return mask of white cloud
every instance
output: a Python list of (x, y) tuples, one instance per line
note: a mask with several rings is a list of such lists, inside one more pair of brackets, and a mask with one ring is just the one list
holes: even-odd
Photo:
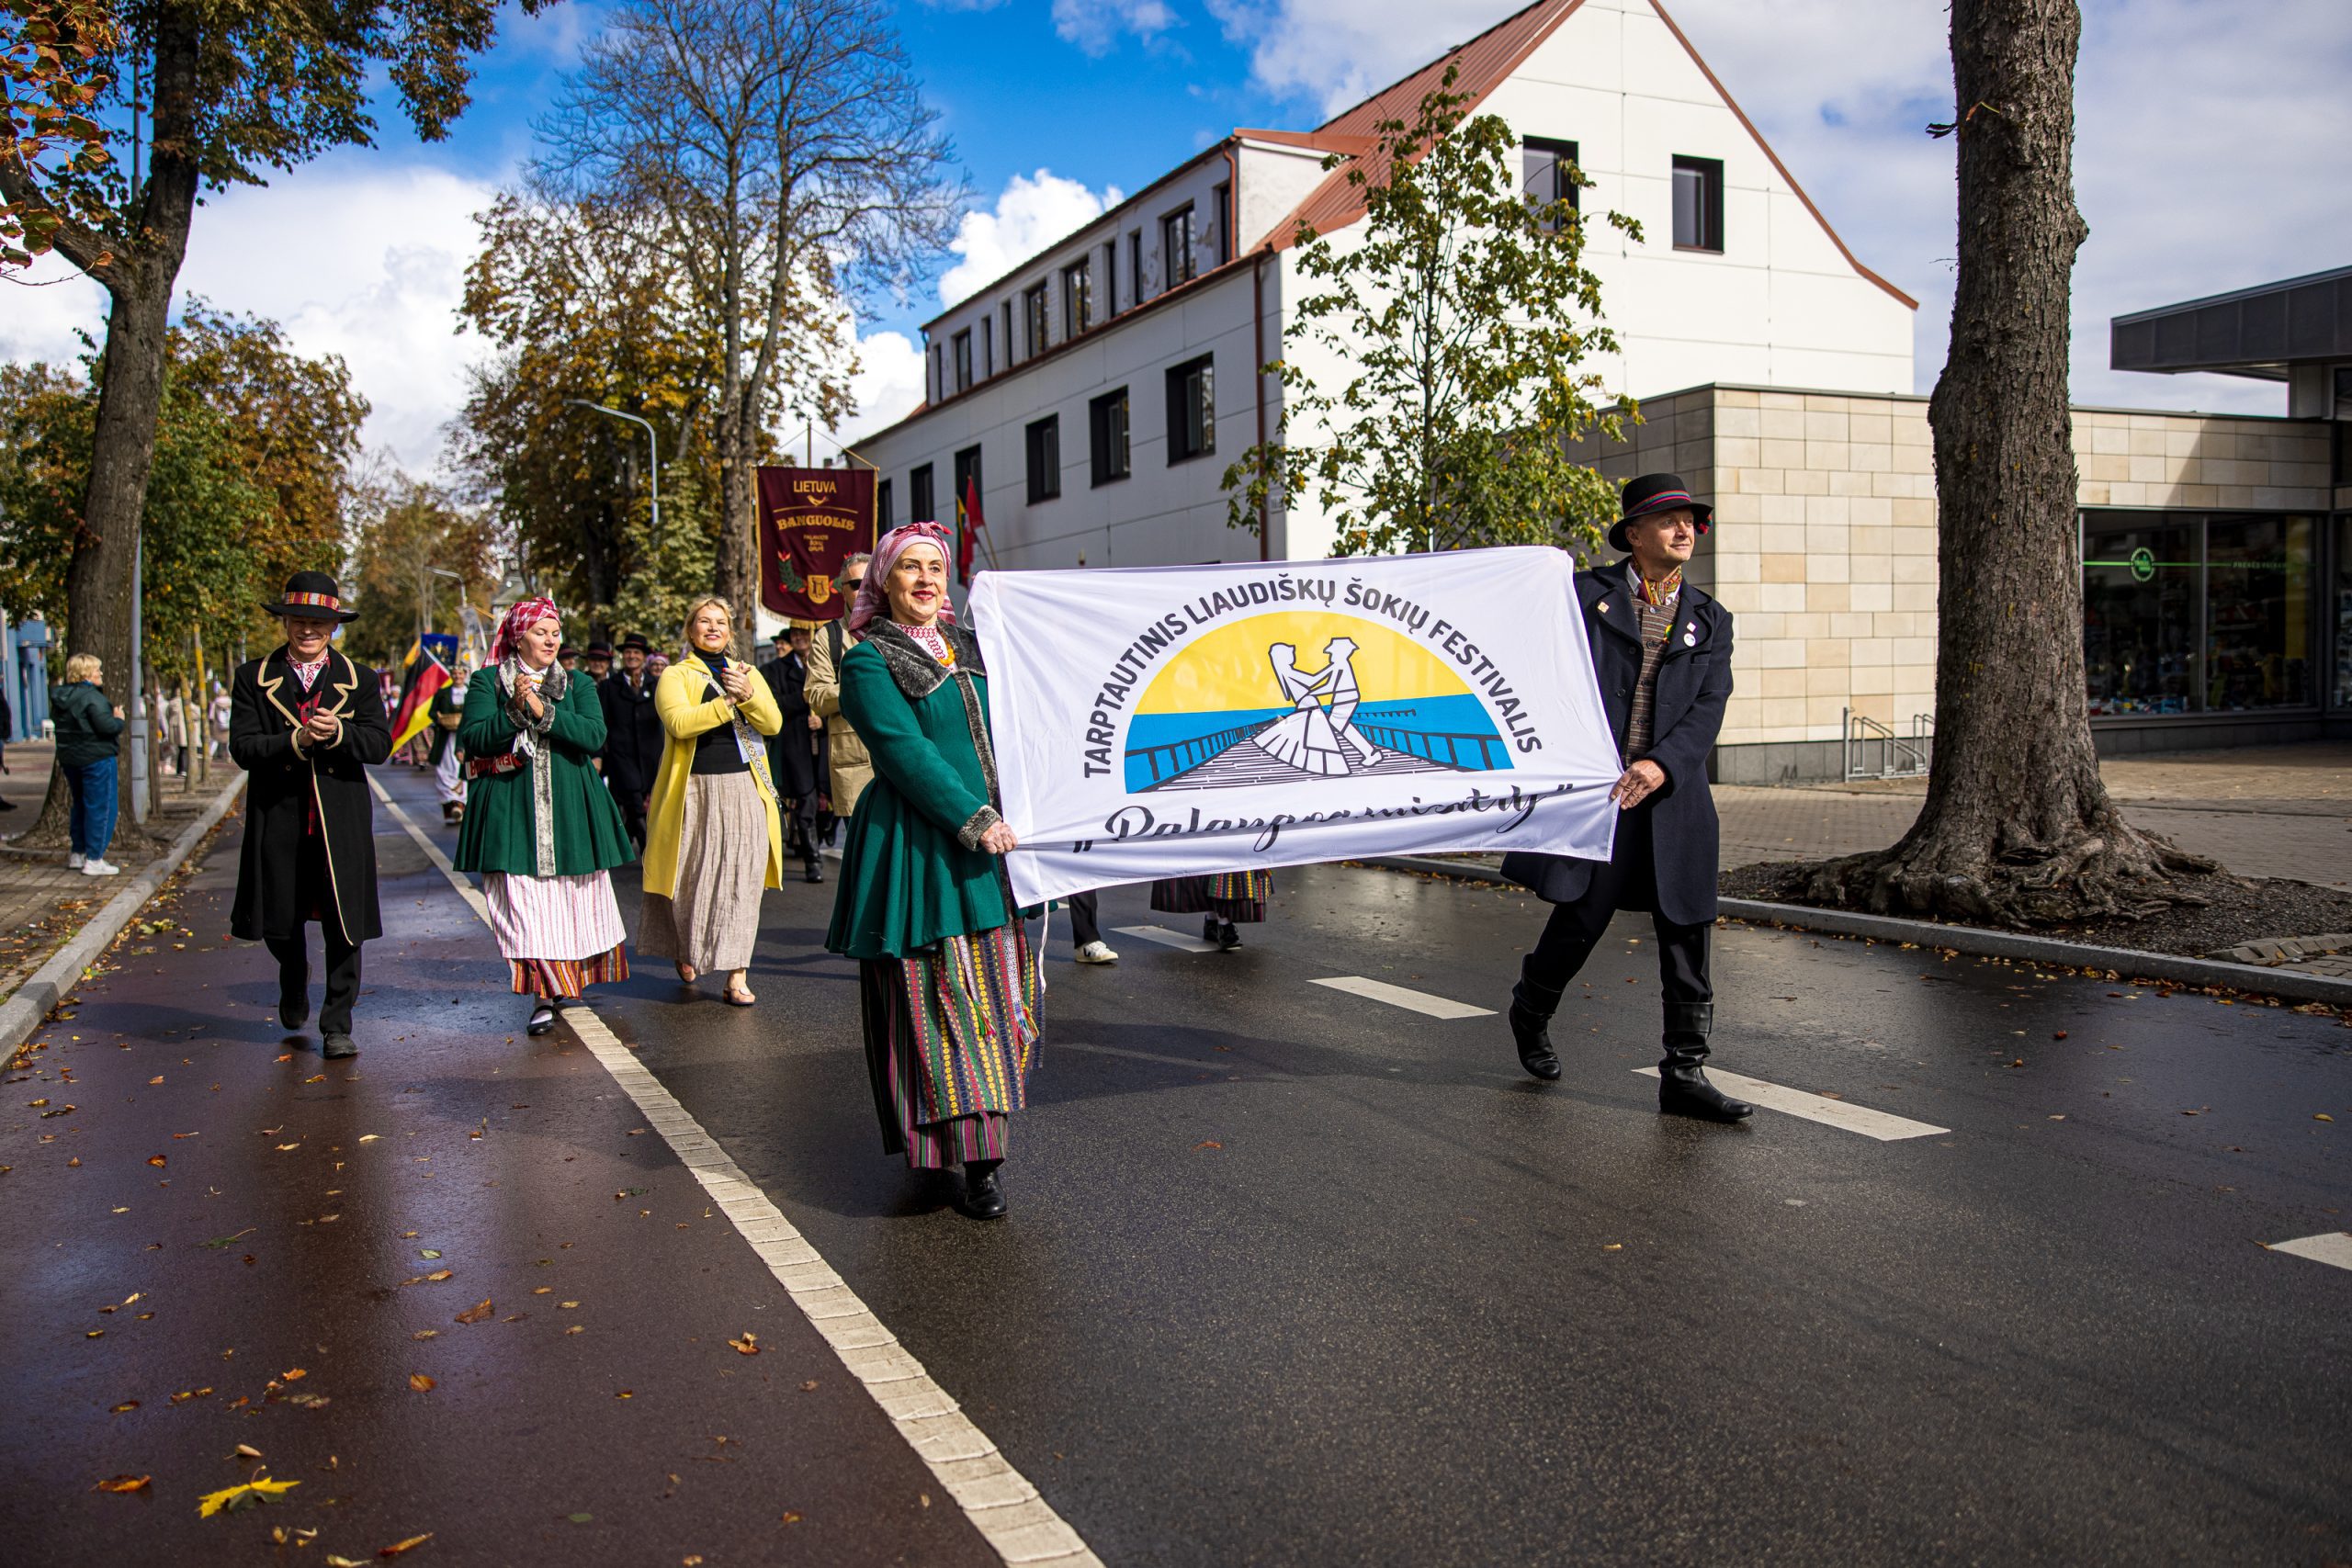
[[(2338, 265), (2352, 250), (2352, 205), (2323, 198), (2324, 150), (2352, 141), (2352, 99), (2340, 87), (2352, 64), (2352, 34), (2326, 6), (2224, 6), (2191, 0), (2087, 0), (2077, 83), (2076, 194), (2092, 233), (2076, 260), (2072, 389), (2077, 402), (2284, 412), (2278, 385), (2212, 376), (2161, 378), (2108, 369), (2109, 319), (2113, 315)], [(1943, 362), (1951, 307), (1955, 230), (1951, 142), (1925, 137), (1927, 122), (1952, 118), (1947, 6), (1933, 0), (1672, 0), (1674, 19), (1862, 262), (1917, 299), (1917, 389), (1930, 389)], [(1249, 47), (1256, 82), (1327, 115), (1350, 106), (1501, 19), (1510, 0), (1208, 0), (1228, 37)]]
[[(476, 245), (471, 214), (489, 205), (492, 186), (428, 167), (373, 165), (356, 156), (308, 165), (265, 188), (241, 188), (209, 199), (198, 212), (176, 300), (198, 295), (218, 308), (277, 320), (296, 350), (309, 355), (342, 355), (372, 410), (364, 438), (417, 474), (430, 472), (438, 459), (442, 428), (463, 401), (465, 366), (481, 345), (454, 333), (464, 268)], [(0, 332), (0, 351), (16, 359), (71, 357), (75, 325), (104, 339), (105, 295), (86, 279), (75, 276), (48, 288), (13, 290)]]
[(851, 381), (857, 409), (835, 434), (842, 445), (854, 447), (864, 437), (902, 419), (923, 402), (926, 379), (921, 349), (910, 336), (893, 330), (859, 336), (855, 344), (860, 367)]
[(1179, 24), (1175, 13), (1164, 0), (1053, 0), (1052, 16), (1057, 34), (1091, 56), (1105, 55), (1125, 33), (1149, 43)]
[(1098, 195), (1078, 181), (1057, 176), (1042, 167), (1033, 175), (1013, 175), (990, 211), (967, 213), (949, 248), (960, 258), (940, 279), (939, 290), (942, 306), (956, 305), (1040, 250), (1073, 231), (1125, 197), (1115, 186)]

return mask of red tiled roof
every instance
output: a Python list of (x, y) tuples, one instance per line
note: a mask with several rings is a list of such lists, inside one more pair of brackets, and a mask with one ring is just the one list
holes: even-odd
[[(1464, 113), (1472, 112), (1580, 6), (1582, 0), (1538, 0), (1530, 6), (1327, 122), (1314, 136), (1317, 138), (1375, 137), (1380, 121), (1408, 118), (1424, 96), (1442, 84), (1447, 66), (1459, 63), (1453, 92), (1465, 96)], [(1367, 182), (1377, 182), (1386, 176), (1386, 161), (1375, 151), (1334, 169), (1267, 237), (1267, 248), (1279, 250), (1294, 244), (1301, 223), (1317, 233), (1328, 233), (1352, 224), (1365, 214), (1360, 188), (1347, 179), (1351, 167), (1361, 168)], [(1917, 301), (1862, 264), (1853, 254), (1657, 0), (1648, 0), (1654, 10), (1777, 171), (1856, 272), (1906, 306), (1916, 310)]]

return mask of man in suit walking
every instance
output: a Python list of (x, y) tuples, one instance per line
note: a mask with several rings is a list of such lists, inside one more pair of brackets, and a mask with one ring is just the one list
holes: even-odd
[(819, 884), (824, 880), (817, 842), (817, 802), (822, 784), (818, 770), (818, 731), (811, 727), (811, 710), (806, 696), (811, 634), (806, 626), (788, 625), (775, 635), (776, 658), (758, 667), (783, 715), (782, 728), (768, 741), (773, 782), (788, 812), (787, 846), (801, 855), (806, 881)]
[(1508, 1017), (1522, 1066), (1539, 1080), (1561, 1076), (1546, 1027), (1561, 998), (1619, 910), (1650, 911), (1658, 944), (1664, 1017), (1660, 1112), (1723, 1122), (1744, 1121), (1754, 1108), (1723, 1094), (1704, 1076), (1713, 1016), (1708, 951), (1717, 908), (1718, 822), (1706, 770), (1732, 688), (1733, 616), (1681, 574), (1700, 536), (1711, 528), (1712, 506), (1694, 500), (1679, 476), (1655, 473), (1628, 482), (1608, 542), (1628, 558), (1576, 575), (1575, 584), (1604, 705), (1627, 766), (1611, 794), (1621, 810), (1611, 858), (1605, 863), (1522, 852), (1506, 856), (1503, 873), (1555, 906), (1534, 950), (1525, 958)]
[(606, 784), (620, 808), (628, 831), (641, 852), (645, 843), (648, 796), (659, 769), (667, 738), (654, 703), (657, 680), (649, 666), (650, 646), (643, 635), (632, 633), (623, 638), (618, 649), (619, 668), (597, 686), (606, 722), (606, 743), (600, 755)]
[(304, 926), (317, 920), (323, 939), (326, 976), (319, 1020), (325, 1058), (353, 1057), (352, 1012), (360, 984), (362, 942), (380, 934), (370, 789), (364, 767), (385, 761), (391, 749), (378, 673), (334, 650), (330, 641), (339, 624), (355, 618), (327, 574), (298, 571), (288, 580), (280, 603), (265, 606), (284, 626), (286, 642), (272, 653), (238, 668), (232, 687), (231, 756), (250, 778), (231, 930), (241, 940), (264, 942), (279, 964), (280, 1023), (290, 1032), (309, 1019), (309, 960)]

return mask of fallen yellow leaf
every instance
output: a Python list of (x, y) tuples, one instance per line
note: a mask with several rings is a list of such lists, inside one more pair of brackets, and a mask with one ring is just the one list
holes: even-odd
[(730, 1339), (727, 1342), (741, 1354), (747, 1356), (755, 1355), (761, 1351), (754, 1334), (747, 1330), (740, 1339)]
[(209, 1517), (226, 1510), (232, 1511), (257, 1502), (271, 1502), (301, 1483), (298, 1481), (275, 1481), (257, 1475), (253, 1481), (206, 1495), (199, 1499), (199, 1517)]
[(149, 1486), (152, 1477), (144, 1474), (138, 1475), (121, 1474), (96, 1483), (95, 1490), (109, 1493), (127, 1494), (141, 1491)]
[(388, 1547), (379, 1549), (377, 1554), (379, 1559), (394, 1558), (432, 1539), (432, 1533), (428, 1532), (410, 1538)]
[(473, 1307), (456, 1314), (455, 1321), (460, 1324), (471, 1325), (482, 1321), (492, 1314), (492, 1303), (489, 1298)]
[(410, 1374), (408, 1381), (413, 1391), (422, 1393), (432, 1391), (436, 1385), (436, 1380), (427, 1374), (419, 1372)]

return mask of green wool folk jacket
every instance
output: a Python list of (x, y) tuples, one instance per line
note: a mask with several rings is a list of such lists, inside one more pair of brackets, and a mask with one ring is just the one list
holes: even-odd
[[(535, 770), (545, 769), (548, 783), (554, 875), (578, 875), (619, 866), (636, 859), (621, 814), (591, 761), (606, 738), (604, 710), (594, 682), (584, 675), (570, 674), (560, 699), (549, 705), (550, 727), (534, 737), (535, 754), (525, 765), (508, 772), (483, 772), (472, 775), (454, 864), (460, 870), (538, 875)], [(476, 671), (469, 680), (457, 739), (472, 770), (478, 765), (514, 753), (519, 727), (502, 699), (496, 665)]]
[(831, 951), (858, 959), (905, 958), (949, 936), (985, 932), (1016, 918), (1001, 859), (978, 848), (979, 837), (1000, 818), (996, 768), (988, 733), (987, 682), (977, 637), (954, 626), (941, 628), (956, 658), (953, 669), (944, 667), (888, 621), (871, 622), (866, 639), (846, 652), (839, 666), (840, 708), (871, 752), (874, 780), (861, 795), (845, 839), (835, 911), (826, 942)]

